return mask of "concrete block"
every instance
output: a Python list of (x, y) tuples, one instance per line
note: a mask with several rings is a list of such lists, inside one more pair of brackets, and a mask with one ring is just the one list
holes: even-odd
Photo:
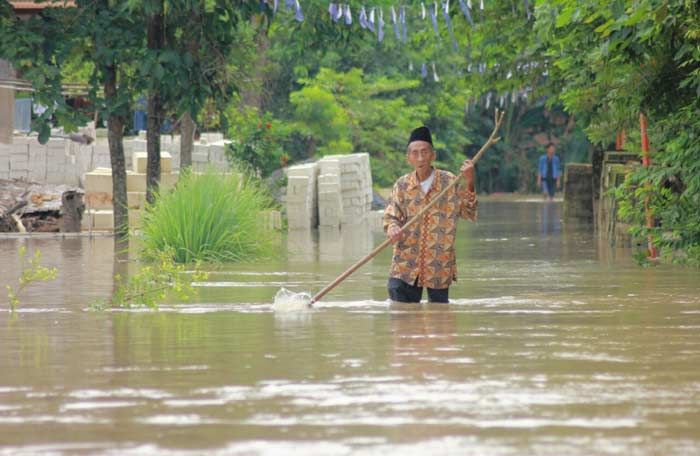
[(142, 226), (142, 218), (143, 210), (138, 210), (130, 209), (128, 214), (129, 220), (129, 229), (140, 229)]
[(28, 180), (28, 170), (24, 169), (11, 169), (9, 173), (9, 178), (12, 179), (17, 179)]
[(146, 192), (127, 192), (127, 207), (130, 209), (144, 209), (146, 201)]
[(11, 145), (10, 144), (9, 151), (10, 155), (14, 156), (17, 155), (22, 155), (27, 156), (29, 152), (29, 145), (26, 143), (22, 143), (18, 144), (16, 143)]
[(296, 176), (302, 176), (311, 178), (315, 178), (318, 174), (319, 169), (317, 163), (311, 163), (307, 164), (297, 165), (287, 168), (287, 177)]
[[(136, 173), (146, 173), (147, 167), (147, 152), (134, 152), (132, 155), (132, 170)], [(161, 173), (170, 173), (172, 170), (172, 155), (168, 152), (161, 152), (161, 157), (160, 161), (161, 169)]]
[(161, 174), (161, 178), (160, 185), (163, 190), (170, 190), (174, 188), (179, 178), (179, 173), (165, 173)]
[(95, 230), (96, 231), (112, 231), (114, 223), (113, 218), (113, 210), (87, 210), (83, 215), (81, 225), (83, 231)]
[(333, 195), (338, 197), (340, 199), (341, 194), (340, 190), (340, 186), (336, 184), (319, 184), (318, 195), (319, 200), (323, 198), (328, 199), (329, 195)]
[(218, 162), (222, 162), (226, 161), (225, 148), (225, 144), (221, 141), (210, 145), (210, 150), (209, 152), (210, 156), (210, 160)]
[(68, 142), (66, 139), (60, 138), (50, 138), (44, 146), (47, 148), (59, 151), (66, 152), (66, 150)]
[(127, 192), (146, 192), (146, 173), (138, 173), (131, 171), (127, 171), (127, 183)]
[(100, 231), (100, 230), (109, 231), (113, 230), (114, 226), (114, 219), (112, 210), (94, 210), (93, 229)]
[(207, 133), (202, 133), (201, 137), (205, 139), (208, 143), (219, 142), (217, 141), (222, 141), (224, 140), (223, 133), (219, 132), (205, 132)]
[(193, 154), (195, 153), (202, 154), (206, 155), (208, 160), (210, 148), (209, 144), (196, 142), (193, 146)]
[[(86, 193), (107, 193), (111, 194), (113, 186), (112, 183), (111, 169), (105, 168), (97, 168), (94, 170), (85, 174), (84, 181), (85, 189)], [(59, 175), (57, 168), (48, 169), (49, 176), (53, 177)], [(61, 177), (64, 173), (60, 173)]]
[(112, 193), (110, 189), (110, 192), (86, 192), (84, 196), (84, 201), (87, 209), (112, 209), (113, 202), (112, 197)]
[(207, 163), (208, 161), (208, 153), (197, 152), (193, 152), (192, 155), (192, 161), (194, 165), (195, 161), (197, 163)]

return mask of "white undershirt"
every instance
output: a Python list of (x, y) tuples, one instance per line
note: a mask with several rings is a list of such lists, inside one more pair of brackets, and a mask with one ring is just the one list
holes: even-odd
[(420, 183), (422, 190), (424, 194), (427, 194), (433, 182), (435, 175), (435, 170), (433, 169), (429, 177), (425, 180)]

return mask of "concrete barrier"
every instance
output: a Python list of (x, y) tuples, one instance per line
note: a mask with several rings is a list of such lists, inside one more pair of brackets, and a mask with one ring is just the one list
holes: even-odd
[(580, 164), (570, 163), (566, 165), (564, 175), (564, 212), (563, 216), (565, 220), (573, 220), (581, 222), (593, 222), (593, 196), (592, 183), (593, 174), (592, 165), (588, 164)]

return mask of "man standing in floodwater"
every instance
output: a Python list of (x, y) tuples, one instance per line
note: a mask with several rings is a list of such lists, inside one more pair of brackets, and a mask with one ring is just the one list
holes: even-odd
[(474, 167), (471, 160), (466, 160), (459, 169), (466, 180), (453, 187), (416, 222), (403, 233), (401, 227), (458, 177), (447, 171), (435, 169), (432, 164), (436, 157), (429, 128), (423, 126), (412, 131), (407, 148), (407, 161), (415, 170), (399, 178), (395, 184), (384, 213), (383, 223), (385, 232), (394, 245), (388, 288), (390, 300), (401, 302), (420, 302), (423, 288), (427, 287), (429, 301), (447, 303), (449, 287), (456, 278), (455, 241), (458, 216), (476, 222), (478, 205), (474, 184)]
[(546, 154), (540, 155), (538, 166), (537, 185), (542, 191), (544, 198), (549, 198), (550, 201), (554, 198), (555, 190), (555, 182), (556, 184), (556, 189), (561, 189), (561, 173), (559, 156), (555, 155), (555, 145), (551, 142), (546, 145)]

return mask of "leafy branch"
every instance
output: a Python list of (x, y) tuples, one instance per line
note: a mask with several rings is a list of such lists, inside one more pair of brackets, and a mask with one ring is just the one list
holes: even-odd
[(22, 272), (16, 286), (6, 285), (8, 292), (8, 299), (10, 306), (10, 310), (13, 314), (20, 303), (19, 296), (29, 285), (35, 282), (55, 280), (58, 271), (57, 268), (48, 268), (40, 265), (41, 257), (41, 252), (37, 249), (32, 257), (27, 258), (27, 250), (25, 246), (21, 246), (18, 253), (20, 258)]

